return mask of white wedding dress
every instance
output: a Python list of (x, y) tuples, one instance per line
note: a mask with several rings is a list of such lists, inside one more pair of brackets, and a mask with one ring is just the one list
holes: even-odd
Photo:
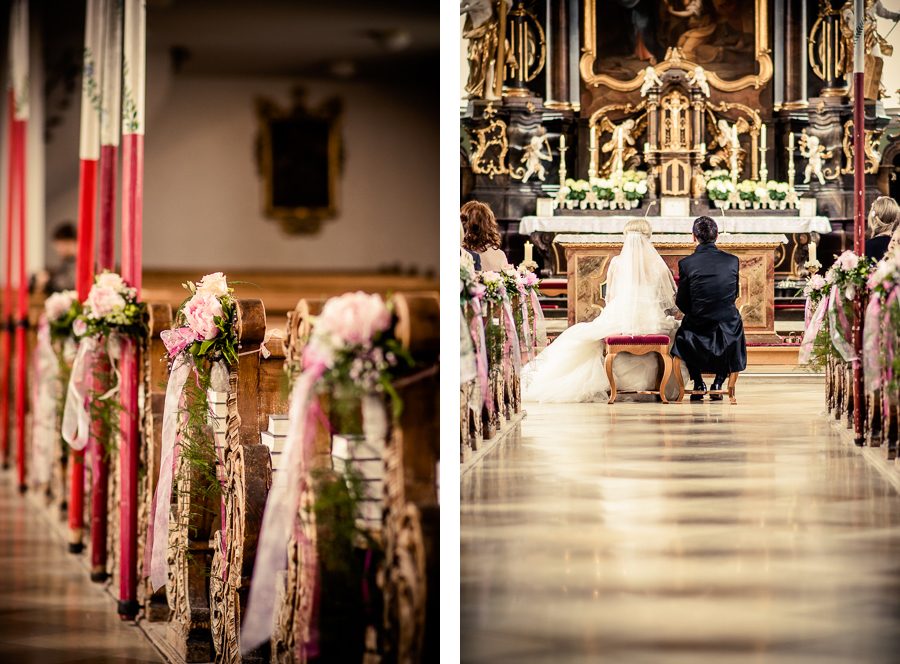
[[(562, 403), (606, 401), (609, 395), (609, 382), (606, 375), (604, 338), (615, 335), (665, 334), (672, 338), (680, 323), (666, 313), (675, 309), (675, 283), (670, 270), (648, 239), (635, 231), (626, 235), (622, 252), (611, 260), (607, 279), (606, 306), (596, 319), (571, 326), (524, 368), (522, 374), (523, 400), (547, 403)], [(613, 369), (618, 390), (654, 390), (659, 364), (659, 356), (654, 353), (638, 356), (620, 352), (616, 357)], [(677, 396), (677, 385), (674, 379), (667, 384), (666, 395)]]

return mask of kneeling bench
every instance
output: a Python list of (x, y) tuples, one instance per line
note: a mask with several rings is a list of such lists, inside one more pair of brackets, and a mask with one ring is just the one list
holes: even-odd
[[(618, 393), (655, 394), (659, 396), (664, 403), (668, 403), (665, 393), (665, 386), (672, 372), (672, 359), (668, 349), (670, 340), (667, 335), (653, 334), (651, 335), (614, 335), (604, 339), (607, 345), (607, 356), (605, 362), (606, 371), (610, 385), (610, 396), (608, 404), (613, 404)], [(656, 390), (627, 390), (617, 391), (613, 373), (613, 364), (615, 356), (620, 352), (626, 352), (636, 355), (643, 355), (650, 352), (659, 353), (663, 363), (663, 373), (657, 382)]]
[(675, 356), (674, 361), (674, 369), (679, 389), (679, 394), (676, 402), (681, 403), (685, 394), (699, 394), (726, 395), (729, 397), (731, 404), (736, 405), (735, 387), (739, 372), (734, 372), (729, 374), (727, 389), (721, 390), (711, 390), (703, 391), (685, 390), (681, 370), (681, 359)]

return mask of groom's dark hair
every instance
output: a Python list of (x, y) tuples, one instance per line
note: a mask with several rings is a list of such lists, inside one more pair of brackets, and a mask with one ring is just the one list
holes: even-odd
[(693, 224), (693, 234), (700, 243), (712, 243), (716, 241), (718, 233), (717, 225), (712, 218), (705, 216), (701, 216), (696, 219)]

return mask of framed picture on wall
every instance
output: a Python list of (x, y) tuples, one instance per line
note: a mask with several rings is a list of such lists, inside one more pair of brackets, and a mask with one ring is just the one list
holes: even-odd
[(263, 182), (263, 213), (269, 218), (280, 221), (287, 233), (312, 233), (320, 230), (322, 221), (338, 217), (342, 152), (341, 132), (342, 102), (337, 98), (329, 99), (312, 111), (305, 106), (303, 90), (295, 90), (293, 108), (283, 109), (270, 99), (257, 98), (256, 107), (259, 123), (258, 159)]

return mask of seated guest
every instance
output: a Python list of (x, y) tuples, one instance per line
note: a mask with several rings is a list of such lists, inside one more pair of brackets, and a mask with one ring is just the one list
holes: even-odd
[(881, 196), (872, 203), (868, 219), (868, 225), (871, 230), (871, 238), (865, 242), (865, 255), (876, 261), (881, 260), (885, 255), (893, 233), (900, 225), (900, 207), (894, 199), (886, 196)]
[[(679, 279), (675, 303), (684, 316), (682, 323), (674, 337), (671, 353), (686, 364), (695, 391), (706, 392), (706, 386), (702, 379), (702, 373), (715, 373), (712, 391), (721, 390), (724, 382), (730, 373), (743, 371), (746, 367), (747, 355), (742, 319), (735, 303), (739, 293), (739, 259), (735, 255), (719, 250), (715, 243), (718, 234), (715, 222), (710, 217), (703, 216), (696, 219), (693, 225), (693, 238), (697, 246), (693, 254), (679, 261)], [(702, 401), (703, 395), (693, 394), (690, 401)], [(710, 395), (711, 400), (722, 400), (721, 395)]]
[(474, 269), (477, 271), (481, 271), (481, 261), (480, 256), (476, 253), (467, 249), (462, 246), (464, 242), (465, 238), (465, 229), (461, 220), (460, 225), (460, 241), (461, 251), (469, 254), (473, 259)]
[(487, 204), (476, 201), (470, 201), (463, 205), (460, 211), (460, 218), (465, 230), (465, 234), (462, 244), (463, 248), (477, 254), (481, 263), (481, 271), (501, 271), (509, 265), (506, 255), (500, 248), (502, 241), (494, 215), (490, 208)]
[(34, 282), (34, 290), (48, 295), (65, 290), (74, 290), (76, 286), (76, 260), (78, 247), (76, 230), (73, 222), (64, 222), (54, 231), (52, 245), (60, 261), (57, 267), (42, 271), (35, 275)]

